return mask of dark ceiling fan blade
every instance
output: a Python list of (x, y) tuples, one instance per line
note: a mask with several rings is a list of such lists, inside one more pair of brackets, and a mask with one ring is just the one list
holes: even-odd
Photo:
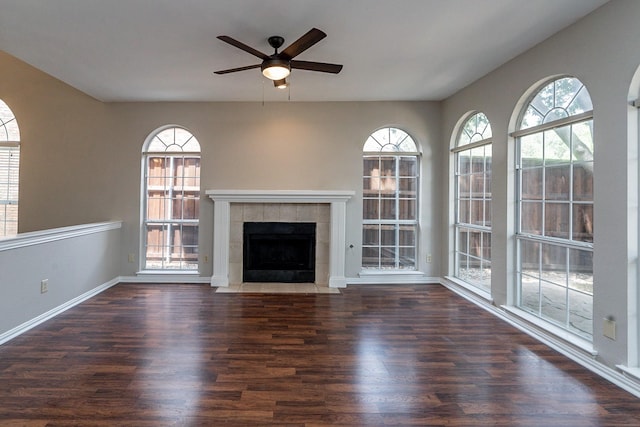
[(247, 45), (232, 38), (228, 36), (223, 35), (217, 37), (217, 38), (242, 50), (260, 58), (260, 59), (265, 60), (269, 58), (269, 56)]
[(338, 74), (342, 69), (344, 65), (316, 62), (302, 61), (294, 60), (290, 61), (291, 68), (305, 70), (314, 71)]
[(220, 75), (236, 72), (241, 71), (258, 68), (262, 65), (260, 64), (255, 64), (257, 65), (252, 65), (248, 66), (224, 70), (216, 71), (213, 73)]
[(312, 28), (312, 29), (290, 45), (284, 50), (280, 52), (279, 57), (286, 59), (291, 59), (295, 57), (303, 52), (321, 40), (326, 37), (326, 33), (316, 28)]

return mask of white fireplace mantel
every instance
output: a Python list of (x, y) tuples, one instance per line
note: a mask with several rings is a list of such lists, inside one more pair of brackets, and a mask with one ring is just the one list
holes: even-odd
[(229, 286), (229, 257), (230, 235), (230, 203), (326, 203), (330, 205), (329, 287), (346, 287), (345, 266), (346, 236), (346, 202), (355, 195), (354, 191), (283, 190), (207, 190), (206, 193), (214, 202), (213, 275), (211, 279), (211, 286)]

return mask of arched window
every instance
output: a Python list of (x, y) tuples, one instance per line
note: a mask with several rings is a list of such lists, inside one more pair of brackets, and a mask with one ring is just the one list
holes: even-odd
[(148, 139), (143, 148), (144, 193), (143, 212), (144, 262), (142, 268), (146, 270), (196, 270), (198, 266), (198, 243), (200, 184), (200, 145), (194, 136), (187, 130), (179, 127), (170, 127), (159, 130)]
[(6, 103), (0, 100), (0, 238), (3, 237), (15, 236), (18, 232), (18, 207), (19, 185), (20, 134), (17, 122), (13, 113)]
[(576, 77), (562, 77), (547, 83), (532, 96), (521, 112), (518, 129), (514, 134), (517, 154), (516, 172), (517, 204), (516, 236), (517, 242), (517, 282), (518, 306), (541, 319), (588, 339), (592, 339), (593, 273), (593, 178), (594, 168), (593, 109), (590, 96), (586, 88)]
[(491, 187), (492, 135), (491, 126), (485, 114), (478, 112), (469, 117), (461, 127), (453, 151), (455, 158), (455, 248), (454, 273), (455, 277), (481, 289), (490, 291), (491, 283)]
[(402, 269), (415, 270), (417, 257), (418, 213), (419, 155), (416, 144), (406, 132), (396, 128), (384, 128), (376, 131), (368, 137), (363, 148), (363, 222), (362, 267), (366, 269)]

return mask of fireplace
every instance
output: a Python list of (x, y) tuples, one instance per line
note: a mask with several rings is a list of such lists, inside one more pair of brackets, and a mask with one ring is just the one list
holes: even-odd
[[(226, 286), (242, 282), (243, 246), (242, 230), (244, 222), (309, 222), (313, 221), (317, 224), (316, 237), (316, 258), (315, 275), (317, 284), (327, 284), (331, 287), (346, 287), (345, 266), (346, 208), (348, 200), (354, 196), (354, 191), (290, 190), (228, 190), (206, 190), (206, 194), (214, 201), (213, 272), (211, 279), (211, 286)], [(311, 215), (314, 210), (317, 214)]]
[(315, 283), (315, 273), (316, 223), (284, 222), (244, 222), (243, 227), (243, 282), (273, 282), (296, 283)]

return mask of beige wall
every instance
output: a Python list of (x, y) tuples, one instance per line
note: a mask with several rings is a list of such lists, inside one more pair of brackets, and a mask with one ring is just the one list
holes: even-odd
[[(202, 190), (213, 189), (283, 189), (354, 190), (358, 194), (347, 206), (347, 243), (355, 246), (347, 252), (347, 276), (356, 277), (360, 267), (361, 165), (361, 146), (372, 131), (385, 126), (396, 126), (408, 131), (421, 147), (423, 154), (422, 222), (420, 268), (432, 277), (440, 273), (430, 269), (438, 263), (435, 248), (439, 247), (440, 232), (435, 226), (440, 220), (441, 198), (439, 181), (442, 171), (436, 159), (441, 158), (440, 123), (440, 103), (427, 102), (253, 103), (101, 103), (5, 54), (0, 54), (0, 97), (14, 110), (22, 132), (20, 207), (19, 228), (23, 232), (82, 223), (115, 219), (123, 220), (122, 275), (134, 275), (138, 263), (128, 263), (128, 253), (135, 253), (138, 260), (139, 247), (141, 148), (146, 138), (158, 127), (174, 124), (186, 127), (196, 136), (202, 147)], [(201, 206), (200, 252), (211, 260), (213, 203), (204, 194)], [(201, 276), (211, 275), (210, 262), (201, 266)], [(434, 264), (424, 262), (427, 253), (434, 253)]]

